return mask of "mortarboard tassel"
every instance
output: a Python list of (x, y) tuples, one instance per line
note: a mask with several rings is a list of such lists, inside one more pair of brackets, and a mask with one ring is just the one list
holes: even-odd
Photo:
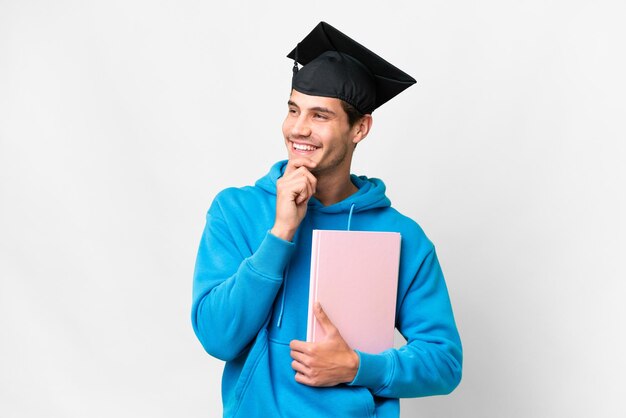
[(295, 76), (298, 72), (299, 71), (298, 64), (298, 50), (299, 42), (296, 46), (294, 56), (294, 63), (292, 71), (293, 71), (293, 76)]

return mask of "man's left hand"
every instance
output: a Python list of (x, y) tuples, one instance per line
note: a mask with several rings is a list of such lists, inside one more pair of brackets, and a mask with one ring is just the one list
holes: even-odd
[(356, 375), (359, 365), (359, 358), (357, 353), (351, 349), (341, 336), (338, 330), (332, 323), (318, 302), (314, 307), (314, 312), (318, 321), (323, 328), (326, 335), (325, 340), (312, 343), (294, 340), (290, 343), (292, 362), (292, 368), (296, 371), (295, 380), (300, 383), (310, 386), (326, 387), (351, 382)]

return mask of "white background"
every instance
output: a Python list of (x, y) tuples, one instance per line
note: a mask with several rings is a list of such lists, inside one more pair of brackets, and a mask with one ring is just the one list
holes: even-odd
[(284, 57), (320, 20), (326, 20), (414, 76), (419, 83), (374, 113), (374, 132), (357, 149), (354, 172), (384, 179), (394, 206), (419, 222), (436, 245), (447, 280), (465, 350), (464, 378), (452, 396), (402, 401), (403, 417), (626, 417), (624, 339), (626, 171), (624, 7), (621, 1), (503, 1), (309, 2), (108, 1), (0, 1), (0, 417), (220, 417), (221, 362), (206, 355), (192, 333), (189, 317), (193, 265), (206, 211), (215, 193), (226, 186), (251, 184), (285, 155), (280, 130), (288, 96), (292, 62)]

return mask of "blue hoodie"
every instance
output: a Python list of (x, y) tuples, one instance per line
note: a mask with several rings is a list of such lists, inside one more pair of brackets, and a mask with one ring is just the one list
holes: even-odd
[[(269, 233), (275, 218), (276, 182), (283, 174), (287, 161), (280, 161), (252, 187), (230, 188), (219, 193), (210, 207), (196, 262), (193, 287), (192, 322), (195, 333), (208, 353), (226, 362), (222, 379), (223, 416), (248, 418), (299, 417), (399, 417), (399, 398), (447, 394), (457, 386), (461, 377), (462, 353), (446, 286), (434, 247), (417, 224), (391, 207), (382, 180), (351, 175), (351, 181), (360, 189), (343, 201), (325, 207), (315, 198), (310, 199), (306, 215), (291, 243)], [(395, 326), (407, 340), (406, 346), (376, 354), (357, 352), (361, 363), (353, 382), (327, 388), (310, 387), (296, 382), (291, 362), (289, 343), (292, 339), (306, 340), (311, 242), (313, 229), (341, 229), (401, 232), (402, 243)]]

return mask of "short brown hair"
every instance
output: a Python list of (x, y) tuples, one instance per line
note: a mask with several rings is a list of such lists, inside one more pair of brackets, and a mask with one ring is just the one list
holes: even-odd
[(350, 127), (352, 127), (365, 115), (360, 112), (353, 106), (345, 101), (341, 100), (342, 107), (343, 109), (346, 113), (348, 117), (348, 122)]

